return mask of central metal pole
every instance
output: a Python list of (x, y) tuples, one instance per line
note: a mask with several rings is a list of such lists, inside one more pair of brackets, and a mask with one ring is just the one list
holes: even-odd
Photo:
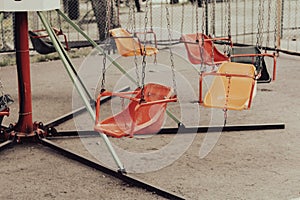
[(15, 131), (18, 132), (18, 136), (26, 136), (32, 133), (33, 131), (32, 108), (31, 88), (30, 67), (29, 47), (28, 36), (28, 16), (27, 12), (15, 12), (15, 24), (14, 22), (15, 30), (15, 37), (16, 59), (18, 79), (19, 101), (19, 118), (17, 123), (15, 127)]

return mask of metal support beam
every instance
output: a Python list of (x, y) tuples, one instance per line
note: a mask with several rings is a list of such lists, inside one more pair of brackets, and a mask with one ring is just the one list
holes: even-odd
[(45, 138), (40, 138), (40, 142), (44, 145), (49, 147), (57, 151), (63, 155), (73, 160), (77, 161), (94, 169), (98, 170), (111, 176), (115, 178), (117, 178), (131, 185), (145, 189), (150, 192), (152, 192), (168, 199), (177, 200), (183, 200), (184, 198), (182, 197), (154, 186), (130, 176), (110, 169), (103, 166), (82, 156), (71, 151), (61, 147)]
[[(225, 132), (246, 131), (270, 130), (286, 129), (285, 128), (285, 124), (281, 123), (275, 123), (273, 124), (251, 124), (237, 125), (217, 126), (213, 126), (209, 127), (209, 126), (187, 127), (181, 126), (173, 128), (163, 128), (157, 133), (155, 134), (162, 135), (170, 135), (179, 133), (183, 134), (201, 133), (202, 134), (206, 133), (221, 132), (219, 131)], [(78, 137), (76, 136), (85, 137), (94, 137), (98, 136), (98, 132), (96, 132), (92, 130), (84, 130), (80, 131), (74, 130), (67, 130), (63, 131), (59, 131), (52, 137)]]
[(196, 133), (194, 132), (201, 133), (220, 132), (220, 131), (225, 132), (242, 131), (246, 131), (265, 130), (284, 129), (285, 128), (285, 124), (280, 123), (277, 123), (273, 124), (254, 124), (236, 125), (216, 126), (207, 127), (209, 126), (190, 127), (187, 127), (181, 126), (178, 128), (164, 128), (159, 132), (156, 134), (173, 134), (178, 132), (179, 133)]
[(8, 140), (0, 144), (0, 151), (1, 151), (7, 148), (12, 145), (14, 141), (12, 140)]
[[(69, 57), (61, 43), (60, 43), (58, 39), (46, 18), (43, 13), (44, 12), (37, 12), (37, 13), (45, 28), (54, 46), (60, 57), (69, 76), (71, 80), (82, 100), (92, 120), (95, 121), (95, 112), (94, 112), (92, 107), (90, 104), (90, 100), (85, 96), (87, 95), (84, 90), (84, 84), (78, 81), (78, 77), (74, 71), (74, 67), (73, 67)], [(111, 154), (116, 163), (120, 170), (125, 171), (124, 167), (116, 153), (112, 145), (105, 134), (100, 134)]]

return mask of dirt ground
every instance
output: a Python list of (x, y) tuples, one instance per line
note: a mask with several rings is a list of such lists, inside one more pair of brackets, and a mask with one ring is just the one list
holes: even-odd
[[(183, 196), (187, 199), (280, 199), (292, 199), (300, 197), (300, 143), (298, 122), (300, 118), (300, 108), (299, 104), (300, 90), (298, 86), (300, 73), (298, 70), (300, 58), (281, 54), (278, 59), (277, 80), (269, 84), (259, 84), (251, 110), (239, 112), (229, 112), (227, 124), (284, 123), (287, 127), (283, 130), (247, 131), (243, 132), (224, 132), (216, 137), (216, 143), (203, 159), (199, 153), (207, 135), (201, 134), (176, 138), (170, 135), (156, 135), (151, 137), (115, 139), (111, 139), (112, 143), (119, 147), (120, 158), (132, 175), (167, 190)], [(164, 199), (141, 189), (129, 186), (118, 180), (57, 154), (55, 151), (38, 144), (19, 144), (0, 152), (0, 199), (148, 199)], [(71, 82), (60, 61), (52, 61), (44, 63), (31, 64), (32, 84), (33, 116), (34, 120), (46, 123), (51, 120), (71, 111), (74, 104), (73, 88)], [(52, 140), (58, 144), (97, 161), (102, 162), (113, 168), (118, 169), (112, 164), (106, 163), (105, 157), (101, 157), (102, 151), (96, 148), (105, 146), (100, 138), (91, 138), (83, 139), (70, 138)], [(5, 92), (11, 94), (16, 101), (11, 107), (11, 116), (5, 119), (4, 124), (14, 123), (18, 118), (18, 104), (17, 75), (15, 66), (1, 68), (0, 75), (5, 87)], [(198, 86), (197, 73), (182, 61), (176, 59), (176, 70), (184, 76), (192, 87), (197, 96)], [(200, 107), (199, 125), (207, 125), (212, 124), (210, 109)], [(84, 123), (84, 115), (78, 120), (72, 120), (57, 127), (58, 130), (80, 129), (78, 122)], [(157, 157), (148, 158), (153, 154), (144, 154), (136, 160), (130, 160), (128, 155), (122, 155), (123, 151), (134, 152), (136, 156), (146, 152), (153, 152)], [(164, 146), (176, 140), (174, 152), (160, 155), (160, 151)], [(181, 104), (193, 107), (195, 99), (189, 97), (182, 100)], [(113, 72), (107, 76), (107, 85), (112, 86), (115, 82), (110, 77), (119, 78)], [(76, 66), (81, 66), (85, 59), (81, 58), (72, 60)], [(178, 106), (170, 105), (171, 111), (178, 115)], [(164, 160), (168, 155), (172, 163), (161, 163), (160, 159)], [(166, 125), (175, 125), (167, 120)], [(219, 109), (213, 112), (223, 114)], [(87, 86), (95, 92), (95, 87)], [(177, 88), (181, 88), (179, 80)], [(153, 68), (154, 72), (159, 69)]]

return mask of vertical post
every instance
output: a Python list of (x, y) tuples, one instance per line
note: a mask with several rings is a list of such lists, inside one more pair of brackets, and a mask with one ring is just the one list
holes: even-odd
[(19, 99), (19, 118), (17, 123), (15, 127), (15, 131), (21, 134), (25, 134), (25, 135), (29, 134), (33, 132), (32, 113), (32, 105), (31, 90), (30, 67), (29, 49), (28, 36), (28, 16), (27, 12), (15, 12), (15, 21), (14, 25), (15, 33), (16, 62), (17, 66), (18, 79)]

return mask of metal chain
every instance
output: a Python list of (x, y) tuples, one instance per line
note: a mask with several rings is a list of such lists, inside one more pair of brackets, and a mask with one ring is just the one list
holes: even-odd
[[(257, 28), (258, 30), (257, 34), (257, 38), (256, 45), (258, 49), (262, 52), (263, 35), (264, 15), (264, 0), (260, 0), (259, 2), (259, 6), (258, 21)], [(259, 57), (259, 67), (258, 74), (260, 75), (262, 68), (262, 62), (263, 58), (261, 57)]]
[[(152, 0), (146, 0), (145, 9), (144, 25), (144, 33), (148, 32), (147, 31), (148, 21), (149, 21), (148, 16), (149, 2), (150, 1)], [(147, 38), (145, 33), (144, 36), (144, 45), (146, 45), (147, 40), (146, 40)], [(145, 50), (146, 52), (146, 48), (144, 48), (144, 51), (146, 54)]]
[(127, 25), (127, 29), (130, 30), (131, 33), (133, 30), (133, 11), (132, 7), (133, 3), (131, 2), (134, 0), (129, 0), (129, 9), (128, 16)]
[[(228, 0), (228, 35), (227, 35), (231, 40), (231, 0)], [(224, 44), (226, 49), (225, 52), (229, 52), (229, 54), (231, 50), (231, 46), (229, 45)]]
[(263, 0), (259, 0), (259, 8), (258, 19), (257, 30), (258, 28), (257, 39), (256, 44), (259, 49), (263, 48), (262, 47), (263, 31), (263, 17), (264, 11)]
[[(270, 27), (271, 13), (271, 0), (268, 0), (268, 12), (267, 27), (267, 32), (266, 47), (267, 47), (269, 47), (270, 37)], [(267, 49), (267, 48), (265, 50), (266, 53)]]
[(146, 62), (146, 56), (144, 53), (142, 63), (142, 74), (141, 89), (141, 102), (144, 101), (144, 94), (145, 78)]
[[(263, 34), (263, 30), (264, 8), (264, 0), (259, 0), (259, 7), (258, 22), (257, 27), (258, 31), (257, 36), (257, 40), (256, 45), (258, 49), (259, 49), (261, 53), (262, 51)], [(257, 74), (258, 78), (261, 74), (262, 69), (262, 65), (263, 57), (258, 57), (258, 76)]]
[(134, 53), (135, 51), (134, 55), (135, 53), (134, 58), (135, 67), (136, 79), (136, 83), (139, 88), (140, 86), (140, 79), (138, 65), (138, 61), (136, 51), (135, 49)]
[(224, 28), (224, 35), (228, 35), (228, 17), (229, 19), (228, 13), (229, 15), (228, 10), (228, 0), (223, 1), (225, 2), (225, 9), (224, 14), (225, 12)]
[[(195, 15), (196, 25), (196, 42), (199, 42), (199, 13), (198, 6), (194, 3), (193, 7), (194, 6), (196, 10), (196, 15), (195, 13), (196, 17)], [(201, 19), (204, 20), (204, 18)], [(203, 26), (203, 23), (202, 24)]]
[(202, 1), (202, 21), (201, 30), (202, 34), (201, 41), (201, 46), (199, 42), (200, 59), (201, 57), (200, 73), (201, 73), (206, 71), (206, 67), (204, 63), (204, 55), (203, 57), (204, 51), (204, 39), (205, 23), (205, 13), (206, 5), (205, 1)]
[(137, 31), (136, 30), (136, 12), (134, 8), (134, 6), (135, 6), (133, 1), (135, 0), (131, 0), (132, 7), (133, 19), (133, 32)]
[[(229, 31), (230, 33), (230, 16), (231, 14), (229, 2), (231, 0), (225, 0), (225, 12), (224, 10), (225, 16), (224, 31), (224, 35), (226, 36), (230, 36)], [(228, 47), (224, 42), (223, 48), (223, 52), (228, 52), (229, 50), (228, 51)]]
[[(276, 15), (275, 17), (274, 32), (274, 47), (276, 52), (277, 48), (277, 33), (278, 29), (277, 25), (278, 17), (280, 16)], [(279, 6), (275, 4), (275, 7)]]
[(153, 8), (152, 1), (153, 0), (150, 0), (150, 30), (153, 31), (153, 11), (152, 6)]
[(211, 22), (210, 30), (211, 28), (210, 32), (212, 35), (213, 38), (215, 35), (215, 8), (216, 0), (212, 0), (210, 8), (211, 13), (210, 11), (210, 15), (211, 21), (210, 24)]
[(224, 115), (224, 121), (223, 126), (226, 126), (227, 122), (228, 114), (227, 115), (228, 109), (223, 109)]
[[(211, 16), (211, 33), (212, 33), (211, 37), (213, 38), (215, 35), (214, 25), (215, 21), (215, 6), (216, 0), (211, 0), (214, 2), (211, 2), (211, 14), (210, 12)], [(212, 65), (214, 69), (214, 50), (215, 46), (213, 40), (212, 42), (212, 56), (211, 61), (212, 59)]]
[(107, 54), (106, 52), (108, 48), (108, 44), (110, 41), (109, 33), (110, 23), (110, 6), (111, 0), (108, 0), (106, 3), (106, 15), (105, 32), (104, 30), (106, 40), (105, 41), (103, 53), (103, 59), (102, 74), (101, 87), (101, 91), (102, 93), (105, 89), (105, 82), (106, 64), (106, 60)]
[(213, 68), (215, 67), (214, 64), (215, 66), (214, 62), (214, 58), (215, 54), (214, 56), (215, 51), (214, 53), (215, 45), (213, 41), (212, 42), (212, 48), (211, 52), (212, 54), (211, 59)]
[[(206, 22), (205, 18), (205, 14), (206, 4), (204, 0), (202, 3), (202, 20), (201, 31), (203, 35), (205, 31), (205, 25), (206, 27), (205, 20)], [(198, 19), (198, 16), (197, 17)]]
[(184, 20), (185, 10), (185, 6), (186, 5), (182, 4), (182, 11), (181, 15), (182, 13), (181, 17), (182, 15), (181, 26), (181, 36), (183, 34), (184, 24)]
[(141, 51), (143, 51), (142, 66), (142, 72), (141, 89), (141, 102), (144, 101), (144, 92), (145, 78), (146, 64), (147, 66), (146, 59), (146, 54), (147, 54), (146, 50), (147, 34), (146, 36), (148, 21), (148, 6), (149, 0), (146, 0), (145, 10), (144, 25), (145, 23), (144, 30), (144, 49)]
[(231, 36), (231, 0), (228, 0), (228, 36)]
[(117, 17), (116, 15), (117, 20), (117, 24), (119, 27), (120, 23), (120, 4), (121, 4), (120, 0), (118, 0), (118, 6), (114, 5), (113, 3), (111, 4), (113, 12), (113, 18), (115, 15), (114, 8), (117, 7), (117, 15), (116, 13)]
[(62, 26), (60, 14), (57, 12), (57, 16), (58, 24), (60, 32), (62, 32)]
[(165, 5), (166, 13), (167, 26), (168, 34), (169, 44), (168, 46), (170, 54), (170, 58), (172, 74), (172, 80), (174, 92), (175, 95), (177, 95), (177, 87), (176, 82), (175, 65), (173, 52), (171, 46), (172, 41), (172, 37), (170, 21), (170, 14), (168, 6), (168, 4), (167, 0), (166, 1), (166, 7)]
[(228, 81), (228, 84), (226, 93), (226, 97), (225, 104), (223, 109), (224, 113), (224, 126), (226, 125), (227, 121), (227, 113), (228, 109), (227, 109), (229, 97), (229, 95), (231, 84), (231, 76), (229, 76), (227, 77)]
[[(138, 65), (138, 61), (136, 49), (136, 46), (134, 42), (134, 38), (132, 41), (134, 49), (134, 61), (135, 67), (136, 79), (136, 83), (139, 88), (140, 86), (140, 79)], [(135, 16), (136, 12), (134, 8), (135, 5), (134, 4), (133, 0), (129, 0), (130, 2), (129, 7), (132, 12), (132, 16), (133, 22), (131, 32), (132, 33), (134, 34), (136, 31), (136, 18)]]

